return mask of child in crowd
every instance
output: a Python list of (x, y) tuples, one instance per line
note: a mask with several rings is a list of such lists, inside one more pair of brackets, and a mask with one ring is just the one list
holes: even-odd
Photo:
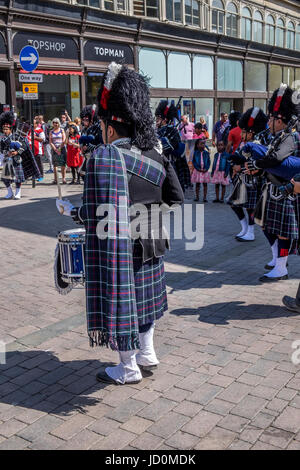
[[(212, 177), (211, 182), (215, 185), (216, 199), (212, 202), (216, 203), (221, 202), (219, 203), (224, 203), (224, 198), (226, 190), (226, 186), (229, 185), (229, 177), (228, 177), (230, 169), (230, 164), (228, 160), (229, 156), (225, 151), (225, 146), (223, 141), (218, 141), (217, 148), (218, 152), (215, 154), (211, 176)], [(221, 199), (219, 199), (219, 195), (220, 185), (222, 186), (222, 190)]]
[(67, 134), (67, 165), (71, 168), (72, 174), (72, 181), (68, 184), (75, 184), (75, 182), (80, 185), (80, 179), (79, 172), (80, 164), (81, 160), (80, 155), (79, 135), (77, 127), (75, 123), (71, 122), (68, 129)]
[(207, 139), (209, 136), (207, 130), (205, 130), (205, 129), (200, 122), (195, 124), (194, 129), (193, 139)]
[(209, 169), (210, 167), (210, 156), (209, 151), (205, 149), (206, 139), (198, 139), (195, 144), (195, 148), (192, 163), (192, 169), (191, 182), (195, 184), (195, 201), (199, 201), (200, 184), (203, 183), (203, 202), (207, 202), (207, 185), (210, 181)]

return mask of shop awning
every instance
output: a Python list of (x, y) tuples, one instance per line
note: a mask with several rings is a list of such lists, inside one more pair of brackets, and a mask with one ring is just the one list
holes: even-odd
[[(40, 74), (51, 75), (77, 75), (82, 76), (83, 74), (83, 72), (79, 71), (75, 71), (57, 70), (38, 70), (40, 69), (36, 70), (32, 73)], [(22, 70), (21, 69), (20, 73), (27, 73), (26, 71)]]

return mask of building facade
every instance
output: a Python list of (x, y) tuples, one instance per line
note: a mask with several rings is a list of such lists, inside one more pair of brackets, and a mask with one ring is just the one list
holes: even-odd
[(135, 68), (147, 76), (151, 87), (151, 100), (153, 109), (161, 98), (167, 98), (175, 103), (181, 98), (182, 111), (197, 121), (203, 114), (210, 127), (221, 111), (243, 110), (256, 104), (266, 110), (267, 99), (282, 81), (300, 89), (300, 2), (293, 0), (258, 0), (254, 1), (200, 0), (0, 0), (0, 103), (14, 105), (21, 115), (28, 116), (28, 102), (24, 101), (21, 84), (18, 79), (20, 71), (19, 54), (24, 45), (32, 44), (38, 50), (40, 58), (37, 72), (43, 74), (43, 83), (39, 85), (39, 100), (34, 103), (34, 112), (44, 114), (48, 120), (67, 109), (73, 118), (79, 114), (81, 106), (94, 102), (107, 64), (113, 60)]

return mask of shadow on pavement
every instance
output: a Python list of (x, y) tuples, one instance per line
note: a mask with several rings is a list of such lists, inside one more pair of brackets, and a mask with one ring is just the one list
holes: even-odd
[(168, 272), (166, 269), (166, 282), (168, 286), (172, 288), (171, 292), (184, 290), (197, 289), (204, 289), (221, 288), (222, 286), (227, 284), (232, 285), (245, 285), (250, 286), (263, 285), (259, 280), (259, 276), (263, 275), (265, 271), (264, 270), (258, 275), (251, 276), (246, 272), (236, 272), (236, 278), (226, 278), (227, 271), (209, 273), (205, 272), (189, 271), (180, 273)]
[[(51, 237), (55, 237), (59, 232), (73, 228), (78, 228), (79, 226), (73, 221), (71, 217), (62, 216), (57, 212), (55, 197), (49, 197), (47, 198), (36, 198), (26, 199), (26, 202), (10, 200), (11, 204), (6, 206), (7, 207), (0, 208), (0, 227), (8, 228), (13, 230)], [(81, 194), (76, 194), (67, 197), (73, 204), (77, 206), (81, 204)]]
[(213, 304), (206, 306), (197, 308), (181, 308), (168, 311), (171, 315), (182, 316), (192, 316), (199, 315), (198, 320), (202, 322), (217, 325), (227, 325), (230, 320), (248, 320), (269, 319), (298, 316), (300, 314), (290, 312), (282, 306), (278, 305), (270, 305), (254, 304), (246, 305), (241, 301), (235, 301), (231, 302), (225, 302)]
[[(0, 417), (1, 415), (1, 404), (16, 405), (31, 409), (47, 412), (55, 411), (56, 414), (67, 415), (74, 411), (86, 412), (86, 408), (94, 406), (102, 402), (101, 398), (88, 396), (111, 385), (97, 381), (95, 375), (100, 368), (115, 365), (109, 362), (102, 363), (97, 360), (88, 360), (60, 361), (52, 352), (39, 350), (29, 350), (24, 352), (14, 351), (6, 353), (6, 364), (0, 364)], [(95, 370), (91, 374), (82, 376), (82, 370), (87, 367)], [(64, 386), (58, 382), (65, 382)]]

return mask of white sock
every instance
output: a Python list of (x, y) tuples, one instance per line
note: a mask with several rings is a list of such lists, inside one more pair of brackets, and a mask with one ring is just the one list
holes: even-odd
[(139, 365), (148, 366), (158, 365), (159, 363), (154, 348), (153, 342), (154, 328), (154, 323), (147, 332), (139, 334), (140, 346), (140, 350), (136, 357), (137, 362)]
[(12, 198), (14, 194), (13, 193), (11, 186), (10, 186), (8, 187), (7, 188), (7, 195), (4, 197), (7, 199), (11, 198), (11, 196)]
[(287, 275), (288, 273), (286, 265), (287, 264), (288, 256), (284, 257), (280, 257), (276, 259), (276, 262), (275, 267), (268, 273), (264, 275), (267, 277), (279, 277)]
[(245, 216), (242, 220), (240, 220), (241, 225), (242, 229), (239, 233), (239, 234), (235, 235), (238, 237), (241, 237), (245, 235), (247, 231), (248, 227), (248, 222)]
[(21, 197), (21, 188), (16, 188), (15, 199), (20, 199)]
[(271, 261), (267, 264), (270, 266), (271, 266), (275, 267), (278, 254), (278, 239), (276, 239), (276, 240), (272, 246), (271, 247), (273, 257)]
[(242, 238), (244, 240), (248, 240), (250, 241), (255, 240), (254, 230), (255, 226), (255, 224), (247, 226), (249, 227), (245, 235), (238, 238)]
[(132, 350), (130, 351), (120, 351), (119, 354), (120, 358), (120, 362), (117, 366), (113, 367), (106, 367), (105, 371), (109, 376), (118, 382), (122, 384), (139, 381), (142, 380), (142, 375), (140, 370), (136, 362), (136, 358), (137, 350)]

